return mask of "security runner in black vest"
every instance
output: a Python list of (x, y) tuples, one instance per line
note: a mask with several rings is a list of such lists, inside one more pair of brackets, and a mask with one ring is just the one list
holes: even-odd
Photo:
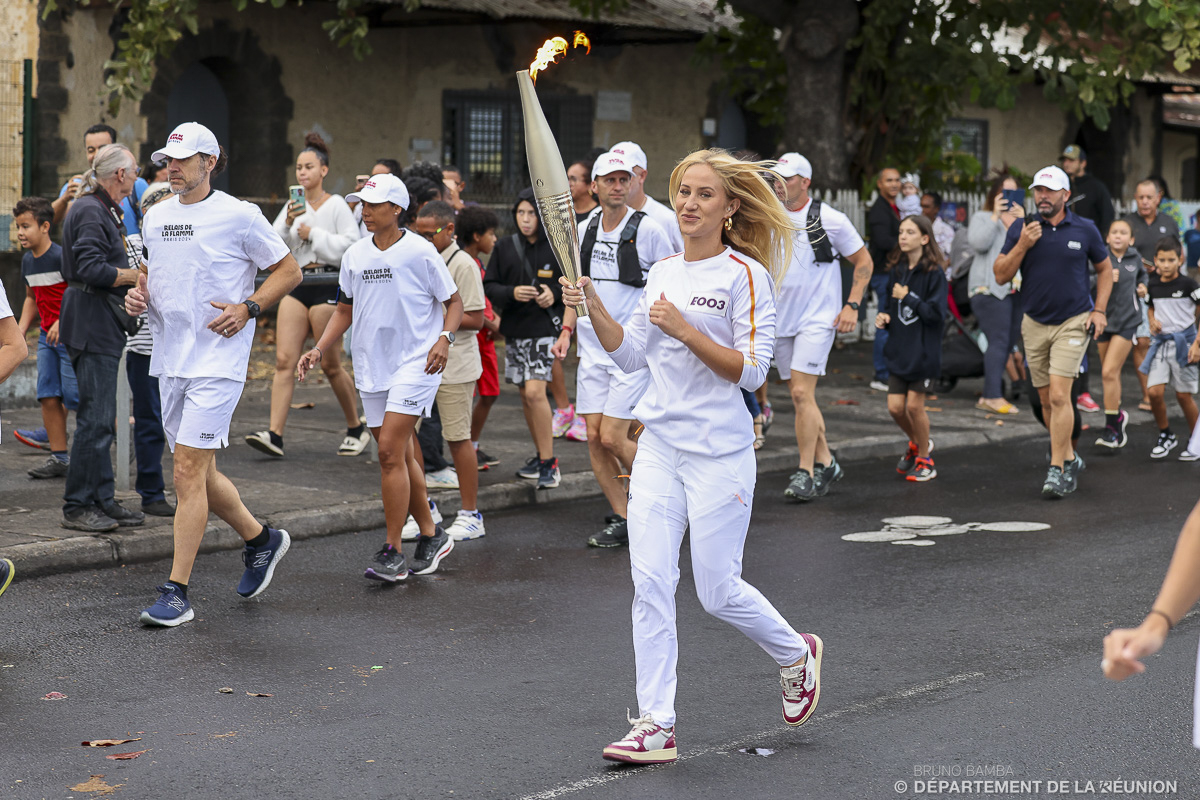
[[(814, 395), (818, 377), (823, 376), (837, 332), (850, 332), (858, 325), (859, 308), (872, 275), (872, 260), (859, 234), (845, 215), (809, 195), (812, 171), (810, 163), (799, 153), (788, 153), (779, 159), (776, 170), (785, 180), (787, 210), (797, 231), (791, 267), (778, 289), (775, 362), (781, 378), (788, 381), (797, 419), (796, 429), (799, 463), (784, 496), (793, 502), (807, 502), (827, 494), (830, 486), (844, 475), (828, 446), (823, 416)], [(854, 265), (854, 277), (848, 300), (843, 300), (840, 254)]]
[[(594, 474), (614, 513), (605, 518), (606, 528), (587, 539), (590, 546), (615, 547), (627, 544), (626, 516), (627, 496), (624, 480), (613, 477), (629, 474), (637, 446), (629, 437), (634, 415), (632, 410), (648, 386), (649, 374), (645, 369), (629, 375), (616, 366), (600, 344), (587, 317), (578, 320), (574, 307), (565, 309), (562, 332), (552, 351), (558, 358), (565, 358), (577, 320), (579, 365), (577, 371), (576, 412), (586, 421), (589, 453)], [(622, 154), (609, 152), (601, 156), (594, 164), (592, 189), (601, 203), (601, 212), (580, 223), (582, 274), (590, 277), (610, 314), (622, 325), (629, 320), (639, 302), (647, 273), (655, 262), (674, 253), (664, 229), (644, 212), (636, 212), (627, 205), (633, 167)]]

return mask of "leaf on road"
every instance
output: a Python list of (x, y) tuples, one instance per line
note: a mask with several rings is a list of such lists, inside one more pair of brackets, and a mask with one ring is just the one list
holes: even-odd
[(381, 670), (385, 668), (382, 666), (372, 666), (371, 669), (374, 670)]
[(255, 692), (251, 692), (247, 691), (246, 694), (247, 696), (256, 697), (273, 697), (274, 695), (270, 693)]
[(81, 746), (94, 747), (108, 747), (137, 741), (141, 741), (141, 737), (136, 738), (120, 739), (101, 739), (85, 741), (81, 742)]
[(855, 406), (860, 405), (859, 401), (851, 399), (838, 399), (832, 405), (851, 406)]
[(995, 423), (996, 426), (1002, 426), (1005, 424), (1003, 420), (996, 420)]
[(294, 403), (290, 404), (290, 409), (307, 409), (315, 407), (315, 402), (308, 402)]
[(134, 759), (147, 752), (149, 752), (149, 749), (145, 750), (132, 752), (111, 754), (106, 756), (106, 759), (111, 760), (129, 760)]
[(222, 734), (214, 734), (212, 738), (223, 738), (236, 737), (238, 732), (229, 732)]
[(40, 699), (47, 700), (63, 700), (67, 699), (67, 695), (56, 691), (54, 691), (45, 695)]
[(83, 792), (94, 792), (100, 795), (110, 795), (117, 789), (126, 784), (109, 785), (102, 779), (106, 776), (101, 775), (92, 775), (89, 780), (68, 788), (70, 791)]
[(232, 694), (234, 690), (230, 687), (222, 687), (217, 690), (217, 693)]

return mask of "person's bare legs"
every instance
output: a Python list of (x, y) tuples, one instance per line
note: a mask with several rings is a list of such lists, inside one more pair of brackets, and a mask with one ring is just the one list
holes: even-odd
[(1140, 371), (1140, 369), (1149, 350), (1149, 338), (1145, 337), (1140, 337), (1135, 340), (1132, 349), (1135, 372), (1138, 378), (1142, 392), (1142, 397), (1139, 404), (1145, 404), (1151, 402), (1148, 390), (1148, 376)]
[[(401, 546), (401, 532), (409, 512), (411, 491), (410, 466), (406, 451), (411, 448), (417, 417), (386, 411), (382, 425), (370, 429), (378, 444), (378, 455), (381, 474), (381, 486), (388, 543), (398, 550)], [(414, 518), (419, 509), (413, 508)], [(425, 485), (422, 476), (421, 485)]]
[(477, 460), (474, 448), (469, 440), (447, 443), (455, 469), (458, 475), (461, 509), (473, 511), (477, 509), (478, 477)]
[(929, 443), (930, 423), (925, 409), (926, 393), (922, 391), (914, 391), (910, 390), (907, 394), (905, 410), (911, 432), (910, 440), (916, 443), (918, 451), (918, 457), (929, 458)]
[(1168, 414), (1165, 402), (1165, 384), (1159, 384), (1148, 387), (1148, 392), (1153, 415), (1156, 423), (1160, 431), (1166, 429), (1169, 425), (1169, 421)]
[(1118, 336), (1112, 336), (1108, 342), (1102, 342), (1098, 344), (1102, 367), (1102, 381), (1104, 396), (1104, 409), (1106, 413), (1116, 413), (1120, 410), (1122, 399), (1121, 374), (1122, 368), (1132, 349), (1133, 342)]
[(618, 460), (625, 474), (630, 472), (637, 448), (636, 442), (631, 437), (633, 430), (633, 420), (609, 417), (602, 414), (600, 425), (600, 435), (601, 445), (605, 448)]
[[(342, 365), (342, 345), (339, 339), (322, 354), (321, 367), (343, 411), (348, 428), (357, 428), (360, 424), (356, 394), (352, 378)], [(315, 341), (319, 341), (337, 306), (325, 303), (308, 309), (308, 320)]]
[(471, 428), (471, 441), (478, 442), (490, 411), (498, 398), (494, 396), (477, 395), (472, 413)]
[[(817, 457), (818, 443), (824, 439), (825, 427), (823, 417), (815, 399), (815, 392), (818, 376), (792, 371), (789, 383), (789, 387), (795, 410), (795, 431), (799, 454), (799, 467), (812, 475)], [(828, 455), (828, 447), (824, 446), (825, 455)], [(828, 465), (827, 459), (820, 462)]]
[(410, 506), (409, 511), (413, 516), (418, 525), (422, 537), (433, 537), (436, 532), (436, 525), (433, 520), (428, 497), (420, 447), (415, 432), (410, 436), (406, 455), (408, 460)]
[(284, 296), (278, 306), (276, 320), (276, 357), (275, 372), (272, 383), (269, 430), (279, 436), (283, 435), (293, 396), (296, 366), (310, 329), (308, 312), (303, 303), (291, 296)]
[(1068, 461), (1074, 458), (1071, 436), (1074, 424), (1074, 416), (1070, 395), (1073, 379), (1051, 374), (1049, 386), (1037, 387), (1042, 406), (1044, 419), (1051, 438), (1051, 465), (1061, 467)]
[(552, 412), (546, 394), (546, 381), (528, 380), (519, 388), (522, 405), (522, 410), (539, 458), (543, 460), (553, 458)]
[(569, 396), (566, 385), (563, 364), (562, 360), (555, 358), (553, 362), (552, 371), (552, 379), (550, 383), (550, 388), (554, 401), (556, 409), (566, 409), (570, 404)]
[(244, 506), (235, 487), (215, 466), (215, 450), (199, 449), (177, 444), (174, 451), (173, 476), (178, 505), (174, 519), (174, 550), (170, 581), (187, 584), (205, 531), (210, 510), (229, 525), (245, 540), (253, 539), (261, 533), (262, 526)]
[(50, 397), (39, 400), (44, 425), (46, 429), (51, 452), (63, 452), (68, 449), (66, 428), (67, 412), (61, 397)]
[(628, 512), (628, 497), (623, 480), (617, 477), (623, 474), (624, 470), (618, 458), (601, 442), (601, 421), (606, 418), (600, 413), (584, 415), (588, 437), (587, 444), (592, 470), (597, 482), (614, 513), (624, 518)]
[(887, 403), (888, 411), (893, 420), (908, 437), (910, 442), (917, 444), (917, 443), (906, 408), (907, 394), (897, 394), (889, 393), (887, 396)]
[(1185, 393), (1176, 391), (1176, 399), (1184, 414), (1189, 434), (1195, 428), (1198, 416), (1197, 406), (1194, 397), (1191, 393)]

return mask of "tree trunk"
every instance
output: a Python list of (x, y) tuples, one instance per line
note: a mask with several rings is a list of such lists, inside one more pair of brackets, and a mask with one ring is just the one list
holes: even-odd
[(851, 155), (855, 145), (849, 138), (845, 119), (848, 61), (846, 51), (847, 44), (859, 30), (859, 12), (857, 0), (796, 0), (782, 31), (781, 47), (786, 66), (788, 107), (784, 143), (787, 150), (795, 150), (808, 158), (813, 167), (813, 185), (822, 189), (852, 187), (855, 182), (851, 173)]

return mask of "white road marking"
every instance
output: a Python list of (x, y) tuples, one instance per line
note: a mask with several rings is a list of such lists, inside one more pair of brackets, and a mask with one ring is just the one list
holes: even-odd
[[(806, 729), (851, 714), (869, 713), (888, 705), (931, 693), (968, 681), (984, 677), (983, 672), (970, 672), (951, 676), (880, 697), (858, 703), (815, 716), (805, 725)], [(617, 770), (565, 784), (540, 792), (523, 796), (517, 800), (552, 800), (591, 788), (670, 767), (670, 763)], [(777, 739), (786, 734), (786, 729), (776, 726), (770, 729), (721, 745), (717, 745), (695, 751), (679, 757), (676, 763), (682, 762), (718, 753), (736, 751), (753, 746), (759, 741)]]

